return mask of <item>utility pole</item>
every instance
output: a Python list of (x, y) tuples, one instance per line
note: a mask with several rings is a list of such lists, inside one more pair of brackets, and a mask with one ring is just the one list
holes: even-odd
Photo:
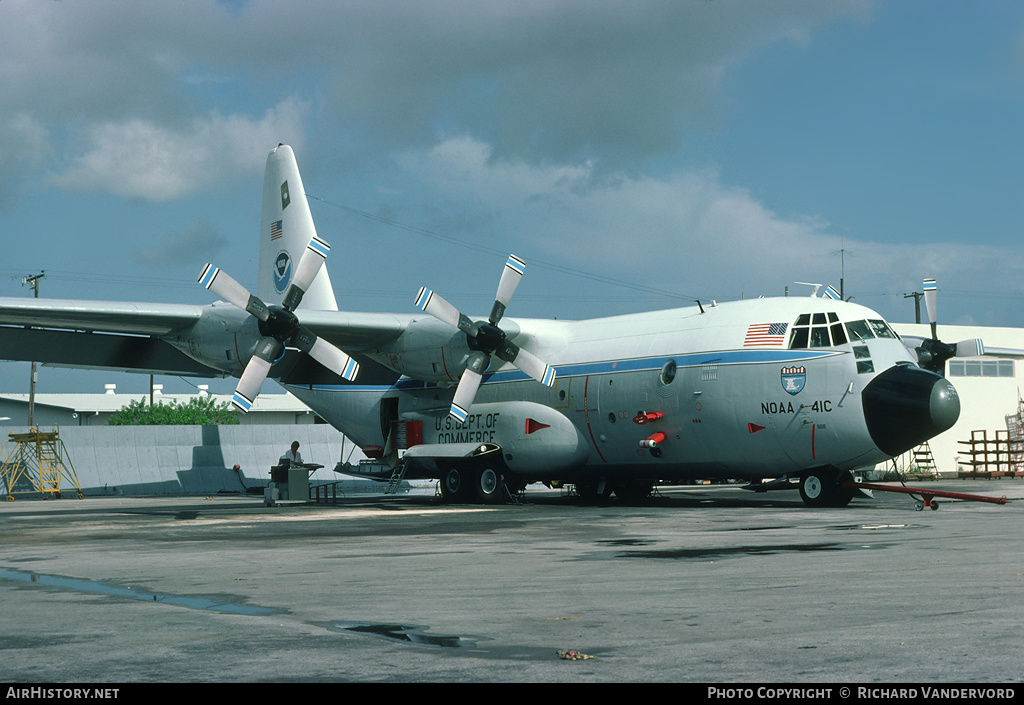
[(841, 240), (841, 249), (833, 253), (833, 256), (838, 253), (841, 257), (841, 267), (840, 290), (840, 300), (846, 301), (850, 300), (845, 297), (845, 257), (847, 253), (845, 249), (845, 237), (843, 236)]
[(915, 300), (915, 322), (920, 325), (921, 319), (920, 303), (923, 293), (919, 292), (913, 292), (908, 294), (904, 294), (904, 299), (913, 297)]
[[(35, 392), (37, 373), (37, 362), (31, 362), (30, 385), (28, 412), (28, 425), (30, 428), (34, 426), (34, 408)], [(23, 278), (22, 284), (33, 287), (35, 299), (39, 297), (39, 280), (45, 276), (45, 271), (42, 269), (38, 275), (33, 275)]]

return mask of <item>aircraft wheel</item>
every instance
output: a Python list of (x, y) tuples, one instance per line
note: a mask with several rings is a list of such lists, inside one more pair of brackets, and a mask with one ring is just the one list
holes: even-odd
[(837, 507), (843, 507), (848, 505), (853, 498), (856, 492), (855, 488), (843, 486), (848, 483), (853, 483), (853, 475), (848, 471), (843, 471), (838, 473), (835, 481), (834, 492), (830, 506)]
[(574, 485), (576, 493), (581, 499), (588, 500), (594, 500), (597, 496), (597, 482), (576, 482)]
[(801, 477), (799, 489), (801, 498), (807, 506), (815, 507), (824, 505), (825, 485), (823, 480), (820, 474), (816, 472), (809, 472)]
[(844, 483), (852, 481), (852, 477), (848, 471), (840, 472), (826, 468), (806, 472), (801, 478), (799, 489), (801, 498), (808, 507), (842, 507), (847, 505), (852, 499), (854, 492), (852, 488), (843, 487)]
[(464, 500), (467, 494), (467, 480), (465, 471), (460, 468), (450, 468), (445, 471), (441, 480), (441, 488), (444, 499), (449, 502), (456, 502)]
[(495, 469), (488, 467), (483, 467), (478, 472), (476, 476), (476, 490), (478, 498), (486, 504), (491, 504), (500, 503), (504, 498), (504, 484), (501, 476)]
[(603, 479), (598, 480), (591, 480), (575, 483), (577, 493), (582, 499), (590, 501), (599, 500), (606, 500), (611, 496), (613, 489), (611, 484)]
[(653, 483), (639, 480), (637, 481), (626, 481), (619, 483), (614, 486), (614, 493), (620, 500), (627, 501), (635, 501), (647, 498), (651, 493), (653, 489)]

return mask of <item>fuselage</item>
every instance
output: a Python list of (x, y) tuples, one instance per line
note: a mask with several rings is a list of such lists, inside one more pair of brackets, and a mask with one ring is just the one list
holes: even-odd
[[(403, 316), (404, 333), (384, 346), (355, 352), (380, 367), (375, 380), (314, 382), (292, 376), (283, 380), (287, 388), (361, 447), (397, 450), (396, 423), (417, 422), (417, 442), (428, 445), (491, 443), (518, 451), (505, 453), (508, 469), (530, 481), (594, 476), (663, 479), (780, 477), (818, 466), (844, 470), (873, 465), (921, 443), (954, 423), (960, 406), (954, 389), (939, 376), (919, 369), (904, 344), (878, 314), (860, 305), (825, 298), (788, 297), (750, 300), (579, 321), (505, 319), (502, 326), (515, 341), (544, 358), (558, 373), (553, 387), (541, 385), (507, 364), (487, 371), (466, 422), (457, 422), (446, 413), (469, 351), (464, 335), (428, 317)], [(531, 431), (531, 424), (558, 434)]]

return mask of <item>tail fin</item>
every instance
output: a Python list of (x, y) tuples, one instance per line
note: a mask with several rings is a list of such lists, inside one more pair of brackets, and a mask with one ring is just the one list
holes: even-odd
[[(288, 145), (279, 145), (268, 156), (265, 174), (261, 222), (257, 297), (269, 304), (280, 304), (293, 278), (298, 261), (316, 232), (293, 151)], [(326, 310), (338, 310), (326, 266), (321, 268), (302, 300), (299, 308)]]

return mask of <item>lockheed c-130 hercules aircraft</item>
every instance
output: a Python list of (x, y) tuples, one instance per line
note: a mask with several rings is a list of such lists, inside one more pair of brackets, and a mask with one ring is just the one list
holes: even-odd
[[(821, 296), (766, 298), (577, 321), (518, 319), (504, 316), (527, 265), (511, 255), (500, 275), (494, 307), (486, 318), (471, 319), (430, 289), (421, 289), (408, 313), (339, 312), (324, 262), (330, 246), (317, 236), (292, 148), (281, 144), (268, 156), (264, 186), (257, 291), (254, 296), (222, 270), (207, 264), (198, 280), (221, 300), (208, 306), (0, 298), (0, 358), (152, 373), (239, 376), (234, 405), (247, 412), (268, 376), (274, 379), (389, 469), (400, 468), (407, 478), (438, 478), (446, 500), (495, 502), (533, 482), (572, 483), (582, 496), (644, 497), (659, 480), (744, 479), (756, 485), (769, 477), (797, 487), (808, 506), (843, 506), (851, 500), (850, 471), (891, 459), (951, 427), (960, 415), (956, 389), (940, 375), (946, 358), (985, 353), (979, 340), (947, 345), (935, 336), (909, 348), (874, 310), (839, 299), (830, 288)], [(926, 283), (926, 298), (934, 325), (934, 283)]]

